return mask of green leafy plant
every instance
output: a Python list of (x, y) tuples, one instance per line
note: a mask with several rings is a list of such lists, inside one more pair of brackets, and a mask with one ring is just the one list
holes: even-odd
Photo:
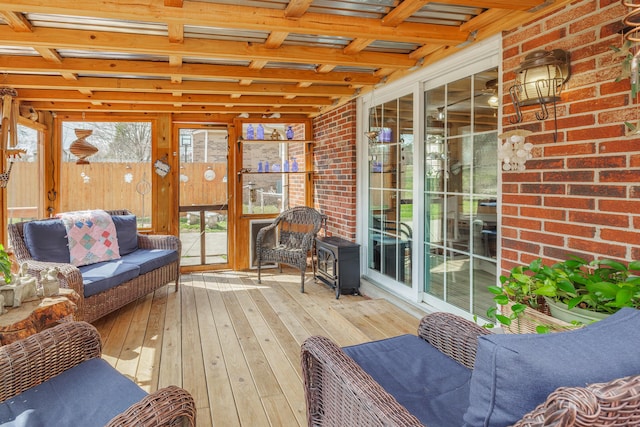
[[(600, 313), (613, 313), (624, 307), (640, 308), (640, 277), (633, 275), (632, 271), (640, 271), (640, 261), (633, 261), (627, 264), (611, 260), (594, 260), (590, 262), (578, 257), (571, 257), (566, 260), (550, 266), (544, 265), (541, 259), (536, 259), (528, 265), (514, 267), (508, 276), (500, 276), (501, 286), (491, 286), (487, 289), (494, 295), (493, 301), (498, 305), (488, 308), (487, 313), (488, 318), (508, 327), (523, 316), (528, 307), (541, 311), (546, 297), (566, 304), (569, 309), (577, 307)], [(506, 315), (498, 310), (497, 306), (503, 306), (511, 303), (511, 315)], [(548, 332), (544, 324), (536, 328), (540, 332)]]
[(11, 270), (11, 266), (12, 264), (9, 255), (5, 250), (4, 246), (0, 243), (0, 272), (4, 277), (4, 282), (8, 284), (12, 281)]

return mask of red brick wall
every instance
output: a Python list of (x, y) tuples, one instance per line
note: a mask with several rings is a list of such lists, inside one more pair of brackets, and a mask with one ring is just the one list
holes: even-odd
[(328, 234), (342, 237), (355, 242), (356, 228), (356, 145), (355, 141), (356, 107), (355, 101), (347, 104), (314, 119), (313, 127), (314, 131), (314, 200), (315, 207), (328, 216)]
[[(621, 69), (621, 61), (609, 46), (622, 46), (622, 18), (627, 11), (618, 0), (585, 0), (574, 2), (555, 13), (505, 34), (503, 40), (504, 122), (504, 131), (518, 127), (534, 131), (526, 140), (534, 144), (534, 159), (528, 160), (524, 172), (502, 172), (502, 268), (509, 269), (514, 265), (540, 257), (549, 261), (565, 258), (569, 253), (591, 258), (640, 259), (640, 138), (625, 136), (624, 120), (635, 122), (640, 118), (640, 111), (637, 100), (632, 100), (628, 79), (615, 83)], [(514, 113), (507, 93), (514, 80), (515, 72), (524, 56), (534, 50), (568, 49), (571, 59), (571, 75), (558, 106), (558, 143), (553, 142), (553, 115), (542, 123), (533, 117), (537, 107), (525, 107), (524, 122), (517, 126), (510, 125), (508, 119)]]

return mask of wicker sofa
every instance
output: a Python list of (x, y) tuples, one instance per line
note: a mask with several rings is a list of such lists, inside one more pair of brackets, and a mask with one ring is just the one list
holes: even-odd
[[(8, 230), (11, 247), (19, 264), (27, 263), (29, 274), (39, 278), (41, 271), (54, 267), (58, 267), (61, 286), (75, 290), (80, 297), (75, 319), (91, 322), (135, 300), (148, 294), (170, 282), (175, 280), (175, 290), (178, 291), (181, 245), (180, 238), (170, 235), (144, 235), (136, 232), (135, 216), (126, 210), (112, 210), (108, 212), (114, 220), (121, 247), (127, 247), (129, 252), (120, 259), (79, 267), (72, 265), (69, 261), (63, 262), (54, 254), (66, 251), (68, 258), (68, 248), (64, 248), (66, 239), (63, 226), (53, 223), (60, 220), (54, 218), (10, 224)], [(29, 222), (40, 227), (32, 234), (38, 234), (39, 241), (38, 255), (32, 254), (36, 250), (25, 240), (25, 227)], [(132, 264), (139, 266), (140, 270), (131, 269)]]
[(195, 426), (196, 409), (192, 396), (185, 390), (176, 386), (169, 386), (148, 394), (136, 384), (118, 372), (101, 357), (102, 344), (97, 329), (85, 322), (66, 322), (11, 344), (0, 347), (0, 425), (90, 426)]
[(486, 329), (452, 314), (436, 313), (425, 316), (420, 323), (417, 336), (403, 336), (341, 348), (326, 337), (312, 336), (303, 342), (301, 356), (309, 426), (487, 426), (621, 426), (640, 425), (640, 355), (637, 350), (640, 337), (640, 310), (624, 309), (609, 318), (581, 329), (544, 335), (530, 334), (490, 334)]

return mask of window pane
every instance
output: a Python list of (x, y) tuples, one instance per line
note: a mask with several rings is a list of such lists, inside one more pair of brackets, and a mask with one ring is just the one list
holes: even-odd
[(43, 180), (40, 176), (38, 145), (38, 131), (18, 124), (18, 144), (16, 148), (25, 152), (8, 159), (7, 166), (12, 164), (7, 189), (8, 222), (13, 223), (36, 218), (44, 215), (40, 209), (41, 192), (40, 187)]
[[(62, 122), (62, 164), (60, 188), (61, 211), (68, 211), (95, 209), (128, 209), (137, 216), (139, 227), (150, 227), (152, 202), (151, 185), (151, 122)], [(75, 130), (91, 132), (84, 140), (98, 151), (86, 158), (88, 164), (84, 164), (73, 152), (80, 153), (75, 147), (81, 143)]]

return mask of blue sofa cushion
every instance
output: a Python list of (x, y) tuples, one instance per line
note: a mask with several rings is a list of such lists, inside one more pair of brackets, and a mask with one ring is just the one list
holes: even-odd
[(138, 249), (137, 224), (135, 215), (112, 215), (112, 219), (115, 225), (119, 248), (119, 252), (121, 256), (131, 253)]
[(62, 373), (39, 385), (35, 386), (12, 398), (0, 403), (0, 426), (18, 426), (41, 427), (64, 426), (102, 427), (114, 417), (145, 397), (147, 393), (129, 379), (119, 373), (104, 360), (99, 358), (86, 361)]
[(82, 273), (84, 290), (84, 296), (89, 297), (114, 287), (120, 284), (130, 280), (136, 277), (140, 274), (140, 269), (137, 265), (123, 262), (121, 258), (118, 260), (102, 262), (79, 267), (80, 272)]
[(414, 335), (403, 335), (401, 336), (343, 348), (346, 354), (353, 359), (404, 407), (424, 424), (433, 427), (441, 426), (446, 427), (462, 425), (462, 417), (468, 405), (470, 374), (470, 370), (442, 353), (422, 339)]
[(128, 264), (132, 264), (137, 266), (141, 269), (139, 274), (144, 274), (178, 260), (178, 254), (176, 250), (156, 249), (139, 249), (134, 252), (126, 255), (122, 257), (122, 261)]
[(23, 228), (24, 241), (27, 248), (33, 259), (40, 261), (66, 263), (70, 263), (70, 256), (66, 228), (60, 219), (48, 219), (46, 220), (35, 220), (24, 223)]
[(607, 318), (578, 330), (540, 335), (534, 334), (515, 335), (511, 334), (489, 335), (480, 338), (471, 382), (470, 405), (463, 419), (467, 426), (502, 426), (511, 425), (542, 402), (557, 388), (563, 386), (585, 386), (592, 383), (607, 382), (615, 379), (640, 373), (640, 354), (637, 349), (640, 338), (640, 310), (626, 308)]

